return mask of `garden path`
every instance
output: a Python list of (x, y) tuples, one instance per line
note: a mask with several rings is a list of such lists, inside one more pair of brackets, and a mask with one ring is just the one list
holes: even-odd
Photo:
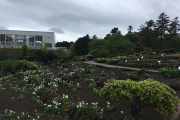
[[(98, 63), (94, 62), (95, 61), (86, 61), (82, 63), (88, 64), (95, 65), (95, 63), (96, 63), (96, 67), (97, 66), (101, 66), (104, 67), (113, 68), (111, 69), (117, 68), (131, 70), (140, 70), (141, 68), (126, 67), (124, 66), (108, 65), (109, 64)], [(180, 111), (180, 105), (179, 103), (178, 110), (170, 119), (166, 119), (169, 120), (179, 120), (178, 117), (179, 119)], [(150, 69), (152, 68), (148, 69), (148, 72), (151, 72), (158, 73), (158, 69)]]
[[(96, 66), (101, 66), (110, 68), (114, 69), (112, 68), (117, 68), (131, 70), (140, 70), (141, 68), (125, 67), (126, 66), (124, 66), (111, 65), (100, 63), (96, 63)], [(147, 68), (149, 73), (150, 72), (158, 73), (158, 69), (153, 69), (149, 68), (151, 69)], [(95, 65), (95, 62), (93, 61), (86, 61), (82, 63), (88, 64)]]

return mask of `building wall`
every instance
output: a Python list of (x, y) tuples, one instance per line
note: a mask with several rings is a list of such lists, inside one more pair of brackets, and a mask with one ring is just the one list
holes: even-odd
[[(19, 31), (15, 30), (17, 31), (13, 30), (0, 30), (0, 34), (10, 35), (14, 35), (10, 37), (14, 38), (11, 40), (16, 44), (19, 44), (19, 43), (16, 42), (18, 41), (15, 41), (15, 35), (26, 35), (26, 38), (22, 38), (24, 39), (24, 42), (22, 43), (21, 44), (26, 44), (28, 47), (32, 47), (30, 46), (29, 45), (30, 42), (29, 41), (29, 38), (30, 40), (29, 36), (37, 36), (42, 36), (42, 43), (44, 43), (44, 42), (52, 44), (51, 46), (53, 50), (54, 48), (55, 50), (55, 36), (54, 32), (48, 32), (32, 31)], [(34, 47), (36, 47), (36, 41), (37, 41), (36, 37), (34, 38)], [(5, 40), (6, 46), (7, 44), (6, 38), (7, 39), (5, 36)], [(0, 40), (0, 44), (1, 46), (1, 42)], [(13, 47), (17, 47), (16, 45)], [(32, 46), (33, 44), (33, 43), (31, 43)], [(0, 39), (1, 41), (1, 37)], [(39, 44), (40, 46), (40, 43)]]

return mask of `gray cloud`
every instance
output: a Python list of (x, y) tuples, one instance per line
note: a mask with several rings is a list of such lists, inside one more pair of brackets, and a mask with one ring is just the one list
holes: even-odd
[(127, 32), (127, 29), (129, 25), (133, 26), (134, 31), (138, 31), (139, 26), (147, 21), (152, 20), (156, 21), (159, 15), (163, 12), (170, 17), (171, 20), (175, 18), (175, 17), (179, 17), (180, 10), (178, 5), (180, 4), (180, 0), (164, 0), (162, 3), (156, 0), (146, 1), (148, 0), (141, 1), (143, 0), (118, 0), (114, 1), (110, 0), (67, 0), (69, 1), (63, 0), (16, 0), (18, 1), (12, 0), (1, 0), (0, 5), (1, 11), (0, 21), (1, 25), (5, 26), (5, 28), (21, 30), (49, 31), (53, 31), (58, 34), (56, 35), (57, 41), (74, 41), (81, 37), (85, 36), (87, 33), (91, 36), (96, 35), (103, 38), (107, 34), (111, 31), (112, 27), (113, 28), (117, 26), (124, 36)]
[(53, 28), (55, 27), (51, 28), (47, 31), (52, 31), (60, 34), (64, 34), (65, 32), (60, 28)]
[(9, 29), (3, 26), (0, 26), (0, 30), (7, 30)]

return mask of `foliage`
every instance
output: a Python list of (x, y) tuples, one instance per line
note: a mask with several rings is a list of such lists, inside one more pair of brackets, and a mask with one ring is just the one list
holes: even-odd
[(89, 59), (87, 60), (92, 60), (94, 57), (95, 56), (89, 54), (85, 56)]
[(69, 54), (71, 58), (72, 58), (77, 55), (74, 47), (74, 44), (71, 44), (69, 48), (70, 49), (70, 53)]
[(1, 71), (4, 72), (20, 72), (21, 71), (23, 67), (23, 63), (26, 62), (27, 62), (27, 64), (31, 67), (38, 67), (32, 62), (30, 62), (25, 60), (21, 60), (7, 59), (9, 60), (1, 61), (0, 65), (1, 67)]
[(145, 73), (147, 73), (147, 70), (144, 68), (141, 69), (136, 71), (139, 75)]
[(23, 57), (27, 56), (28, 52), (28, 47), (25, 43), (22, 47), (22, 51), (21, 56)]
[(91, 50), (89, 53), (89, 54), (94, 56), (94, 58), (103, 57), (108, 57), (109, 53), (109, 51), (104, 49), (93, 49), (95, 50)]
[(87, 55), (89, 52), (89, 48), (88, 44), (91, 40), (88, 34), (87, 35), (81, 38), (77, 38), (79, 39), (75, 42), (74, 47), (75, 53), (80, 56), (83, 55)]
[(127, 72), (127, 78), (132, 79), (137, 79), (137, 75), (135, 74), (131, 74)]
[(135, 44), (134, 52), (136, 53), (140, 53), (140, 52), (145, 50), (145, 49), (141, 44), (137, 44), (136, 46)]
[(60, 48), (56, 50), (57, 55), (60, 57), (68, 57), (68, 53), (67, 53), (61, 48)]
[(147, 52), (146, 51), (142, 51), (141, 54), (146, 54)]
[(135, 56), (140, 56), (140, 54), (138, 53), (134, 53)]
[(160, 73), (163, 78), (178, 78), (180, 74), (180, 70), (176, 68), (175, 69), (175, 65), (172, 69), (170, 66), (170, 68), (167, 66), (163, 68), (160, 68), (158, 72)]
[[(180, 100), (178, 97), (174, 97), (173, 94), (177, 93), (176, 92), (166, 85), (154, 80), (149, 78), (143, 81), (135, 82), (136, 81), (131, 81), (131, 79), (123, 80), (118, 80), (112, 79), (107, 81), (109, 82), (100, 90), (99, 95), (104, 99), (109, 101), (110, 100), (115, 100), (113, 99), (119, 100), (123, 100), (123, 102), (124, 102), (126, 98), (130, 98), (132, 100), (133, 95), (135, 95), (137, 96), (135, 100), (134, 98), (134, 105), (136, 100), (141, 101), (142, 101), (150, 108), (154, 108), (161, 113), (167, 115), (173, 115), (177, 111), (177, 107), (180, 102)], [(140, 109), (140, 105), (138, 105), (139, 107)]]
[(115, 64), (119, 62), (121, 60), (117, 59), (108, 59), (107, 62), (109, 64)]
[(106, 59), (100, 58), (97, 58), (93, 59), (93, 60), (100, 63), (105, 62), (106, 62)]

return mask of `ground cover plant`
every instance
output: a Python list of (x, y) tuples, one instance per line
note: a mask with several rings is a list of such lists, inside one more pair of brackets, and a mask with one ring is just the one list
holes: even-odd
[[(7, 76), (0, 80), (0, 94), (2, 98), (0, 102), (0, 113), (3, 118), (10, 119), (20, 119), (29, 120), (33, 119), (46, 120), (56, 120), (63, 119), (75, 120), (69, 114), (63, 111), (64, 110), (68, 109), (68, 107), (66, 108), (67, 101), (70, 101), (76, 104), (77, 108), (85, 111), (89, 108), (97, 113), (98, 119), (106, 119), (123, 120), (131, 116), (131, 109), (129, 105), (133, 104), (133, 101), (129, 99), (124, 103), (121, 100), (115, 101), (110, 100), (108, 101), (99, 96), (99, 93), (102, 87), (108, 83), (106, 82), (112, 78), (118, 80), (119, 76), (117, 75), (118, 71), (123, 71), (115, 68), (115, 70), (101, 68), (96, 66), (83, 64), (79, 62), (75, 63), (65, 63), (60, 66), (52, 66), (52, 64), (50, 69), (49, 66), (45, 66), (41, 69), (37, 71), (30, 71), (24, 72), (22, 76), (18, 78), (12, 78), (12, 76)], [(52, 90), (61, 98), (58, 102), (50, 104), (43, 103), (43, 101), (38, 97), (37, 93), (42, 90)], [(161, 120), (163, 120), (165, 116), (162, 115), (156, 111), (148, 108), (144, 107), (140, 115), (139, 119), (147, 118)], [(164, 79), (158, 74), (152, 74), (155, 80), (165, 83), (171, 79)], [(56, 81), (54, 82), (50, 82), (48, 87), (44, 87), (45, 83), (50, 77)], [(176, 91), (178, 97), (180, 97), (179, 91)], [(27, 81), (32, 78), (31, 84)], [(65, 109), (62, 108), (64, 104)], [(84, 113), (80, 111), (79, 114)]]

